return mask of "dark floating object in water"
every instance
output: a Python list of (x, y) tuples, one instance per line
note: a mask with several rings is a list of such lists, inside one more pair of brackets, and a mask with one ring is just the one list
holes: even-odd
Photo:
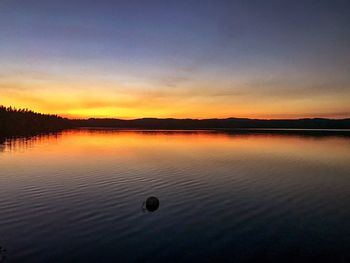
[(143, 205), (143, 210), (145, 206), (146, 208), (149, 212), (153, 212), (157, 210), (159, 207), (159, 203), (160, 205), (159, 199), (153, 196), (147, 198)]

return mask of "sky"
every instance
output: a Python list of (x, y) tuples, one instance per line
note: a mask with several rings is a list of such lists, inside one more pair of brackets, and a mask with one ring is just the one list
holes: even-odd
[(313, 1), (255, 0), (237, 1), (233, 0), (119, 1), (62, 0), (58, 1), (36, 0), (0, 0), (0, 105), (28, 108), (39, 112), (55, 114), (73, 118), (108, 117), (129, 119), (146, 117), (177, 118), (214, 118), (237, 117), (260, 118), (293, 118), (316, 117), (342, 118), (350, 117), (350, 0)]

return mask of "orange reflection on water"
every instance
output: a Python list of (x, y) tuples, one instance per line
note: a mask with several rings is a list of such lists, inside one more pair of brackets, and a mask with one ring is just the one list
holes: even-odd
[[(235, 154), (240, 155), (249, 154), (270, 156), (284, 154), (305, 158), (317, 156), (322, 159), (348, 158), (350, 153), (350, 139), (339, 137), (322, 137), (267, 134), (252, 134), (228, 133), (212, 131), (133, 131), (106, 129), (84, 129), (80, 130), (71, 130), (56, 134), (36, 136), (29, 138), (23, 138), (8, 140), (3, 144), (2, 150), (6, 153), (21, 153), (24, 159), (30, 155), (31, 159), (40, 158), (59, 159), (79, 161), (103, 157), (133, 158), (150, 158), (150, 155), (155, 154), (194, 156), (198, 153), (216, 155)], [(45, 150), (45, 156), (42, 155)]]
[[(197, 180), (209, 185), (221, 183), (223, 188), (228, 177), (240, 180), (250, 180), (262, 182), (266, 180), (279, 187), (286, 178), (293, 181), (314, 180), (312, 176), (322, 174), (332, 177), (334, 170), (346, 174), (350, 169), (350, 137), (322, 136), (311, 136), (249, 133), (206, 131), (123, 131), (103, 129), (84, 129), (80, 130), (71, 130), (56, 134), (14, 139), (8, 139), (0, 141), (0, 181), (4, 189), (17, 189), (20, 185), (32, 184), (46, 189), (49, 185), (69, 187), (82, 181), (87, 186), (93, 186), (105, 181), (114, 180), (126, 181), (128, 177), (132, 184), (147, 185), (151, 188), (152, 182), (161, 182), (165, 185), (169, 182), (178, 181), (183, 182)], [(149, 182), (145, 183), (147, 177)]]

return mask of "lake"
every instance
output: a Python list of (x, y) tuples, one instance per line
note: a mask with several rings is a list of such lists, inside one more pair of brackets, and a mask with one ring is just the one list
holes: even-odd
[[(125, 131), (97, 129), (80, 129), (45, 135), (0, 140), (0, 261), (11, 262), (241, 262), (317, 262), (350, 262), (350, 137), (330, 132), (324, 135), (302, 132), (295, 134), (272, 132), (168, 131)], [(157, 197), (161, 203), (157, 211), (149, 212), (143, 208), (143, 203), (149, 195)]]

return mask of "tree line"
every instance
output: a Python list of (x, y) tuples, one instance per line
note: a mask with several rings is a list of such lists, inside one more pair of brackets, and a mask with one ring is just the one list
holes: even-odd
[(174, 119), (170, 118), (166, 119), (148, 118), (129, 120), (115, 119), (88, 119), (72, 120), (55, 115), (37, 113), (27, 109), (19, 109), (8, 107), (0, 106), (0, 135), (12, 135), (29, 134), (41, 132), (51, 132), (58, 131), (69, 128), (84, 127), (110, 127), (120, 129), (163, 129), (168, 130), (185, 129), (189, 130), (206, 129), (277, 129), (350, 129), (350, 119), (326, 119), (322, 118), (294, 119), (267, 120), (261, 119), (232, 118), (220, 119)]
[(11, 107), (0, 106), (0, 135), (10, 135), (29, 134), (41, 132), (53, 132), (72, 127), (73, 123), (68, 119), (55, 115), (38, 113), (27, 109), (18, 109)]

